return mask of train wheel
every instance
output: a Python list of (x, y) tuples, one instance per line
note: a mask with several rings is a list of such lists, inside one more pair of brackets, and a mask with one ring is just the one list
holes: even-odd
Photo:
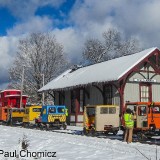
[(30, 127), (29, 126), (29, 124), (27, 123), (23, 123), (23, 127), (26, 128)]
[(26, 126), (26, 124), (24, 122), (23, 125), (24, 129)]
[(137, 138), (139, 141), (142, 140), (142, 136), (141, 132), (138, 132), (137, 134)]
[(38, 129), (40, 128), (40, 124), (38, 123), (35, 124), (37, 130)]
[(139, 141), (146, 140), (147, 138), (143, 133), (139, 132), (137, 133), (137, 137)]
[(118, 131), (116, 129), (114, 132), (113, 130), (113, 135), (117, 135)]
[(83, 134), (86, 135), (88, 134), (88, 132), (86, 128), (84, 126), (83, 130)]
[(90, 132), (91, 134), (91, 136), (95, 136), (96, 133), (95, 128), (91, 128)]
[(49, 130), (49, 124), (46, 124), (45, 127), (46, 130)]
[(41, 130), (45, 129), (44, 128), (44, 125), (43, 124), (39, 124), (40, 131)]
[(109, 134), (109, 131), (107, 131), (103, 133), (105, 133), (105, 135), (107, 135)]
[(59, 130), (61, 128), (59, 120), (55, 120), (55, 125)]
[(64, 122), (63, 124), (62, 127), (65, 131), (67, 127), (67, 126)]

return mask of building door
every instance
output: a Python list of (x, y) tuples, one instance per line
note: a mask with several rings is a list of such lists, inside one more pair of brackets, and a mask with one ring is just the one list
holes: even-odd
[(71, 93), (71, 115), (75, 115), (75, 121), (77, 124), (78, 120), (78, 115), (83, 115), (84, 107), (85, 103), (84, 102), (84, 90), (82, 89), (74, 89), (76, 90), (72, 90)]
[(84, 104), (85, 106), (84, 99), (84, 93), (83, 89), (75, 89), (77, 90), (73, 90), (71, 93), (71, 113), (75, 113), (75, 112), (79, 113), (83, 113), (84, 109)]
[(112, 85), (105, 85), (103, 89), (104, 94), (103, 92), (104, 96), (104, 104), (108, 105), (112, 105), (112, 97), (113, 99), (112, 90)]

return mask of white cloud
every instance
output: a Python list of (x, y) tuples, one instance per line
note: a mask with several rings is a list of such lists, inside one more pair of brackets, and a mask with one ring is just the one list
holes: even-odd
[(0, 2), (0, 6), (7, 7), (13, 15), (17, 18), (19, 18), (25, 20), (31, 17), (33, 17), (36, 11), (39, 7), (43, 7), (49, 5), (53, 7), (58, 7), (64, 3), (66, 1), (64, 0), (14, 0), (14, 3), (13, 0), (1, 0)]
[[(58, 7), (64, 3), (64, 0), (58, 1), (60, 0), (29, 0), (26, 5), (26, 1), (15, 0), (12, 5), (11, 0), (1, 0), (0, 3), (1, 6), (7, 6), (15, 16), (17, 16), (23, 20), (7, 31), (7, 32), (10, 37), (3, 37), (0, 40), (1, 41), (0, 46), (0, 56), (2, 57), (0, 60), (1, 66), (7, 66), (12, 58), (10, 55), (12, 54), (16, 43), (16, 38), (11, 37), (23, 34), (30, 32), (40, 31), (42, 32), (51, 31), (55, 34), (58, 41), (63, 44), (65, 52), (70, 59), (74, 60), (78, 63), (81, 57), (81, 53), (83, 52), (83, 44), (87, 38), (102, 38), (102, 34), (106, 29), (111, 27), (115, 27), (122, 31), (126, 37), (134, 36), (138, 37), (141, 41), (143, 48), (148, 48), (154, 46), (160, 47), (160, 23), (159, 19), (160, 11), (159, 7), (160, 5), (160, 0), (136, 0), (132, 1), (124, 0), (100, 0), (102, 1), (94, 0), (84, 0), (86, 1), (77, 0), (70, 13), (68, 17), (64, 16), (66, 17), (65, 22), (68, 22), (69, 27), (61, 29), (54, 28), (54, 24), (58, 22), (57, 21), (46, 16), (42, 17), (34, 15), (38, 7), (49, 5), (54, 7)], [(2, 64), (1, 62), (2, 58), (3, 59)], [(15, 7), (16, 3), (18, 5)], [(3, 53), (7, 55), (1, 54)]]
[[(78, 63), (81, 61), (83, 49), (84, 49), (84, 42), (89, 38), (93, 38), (97, 37), (98, 38), (102, 38), (102, 32), (106, 30), (106, 29), (111, 27), (113, 25), (106, 23), (102, 26), (97, 23), (98, 24), (93, 24), (91, 23), (87, 25), (88, 29), (78, 28), (79, 29), (71, 27), (63, 29), (55, 29), (53, 30), (53, 34), (55, 35), (57, 40), (64, 46), (64, 50), (66, 54), (72, 62), (73, 61), (75, 62), (73, 63)], [(92, 26), (90, 29), (90, 25)]]
[(8, 70), (11, 66), (16, 54), (16, 51), (18, 43), (18, 37), (0, 37), (0, 89), (4, 89), (7, 85), (9, 81), (9, 77)]
[(56, 37), (57, 41), (61, 43), (64, 47), (64, 51), (71, 61), (72, 60), (78, 61), (81, 57), (82, 48), (83, 46), (82, 47), (83, 41), (83, 36), (73, 28), (65, 28), (67, 29), (58, 30), (60, 29), (55, 29), (53, 32), (53, 33)]
[(18, 38), (14, 37), (0, 37), (0, 64), (1, 64), (0, 66), (4, 68), (8, 68), (9, 64), (13, 61), (13, 58), (16, 53), (16, 51), (18, 43)]
[(145, 48), (146, 48), (154, 46), (160, 46), (159, 42), (160, 40), (160, 20), (159, 22), (160, 9), (159, 11), (160, 1), (158, 0), (147, 0), (149, 1), (143, 0), (139, 1), (139, 0), (130, 1), (126, 0), (119, 0), (111, 1), (101, 0), (102, 1), (93, 0), (79, 1), (81, 0), (77, 1), (76, 1), (75, 5), (72, 10), (70, 14), (70, 20), (74, 25), (75, 27), (79, 29), (80, 33), (82, 31), (88, 34), (85, 35), (91, 35), (96, 37), (100, 37), (102, 32), (107, 28), (110, 26), (113, 26), (117, 28), (121, 31), (123, 32), (126, 37), (134, 36), (138, 37), (141, 41), (144, 49)]
[(7, 30), (7, 34), (10, 35), (19, 35), (32, 32), (45, 32), (50, 31), (53, 27), (53, 23), (52, 19), (51, 19), (46, 16), (42, 17), (37, 16), (35, 17), (31, 17), (29, 20), (22, 23), (19, 23), (15, 25), (12, 29)]
[[(102, 38), (102, 34), (106, 29), (111, 27), (115, 27), (122, 31), (126, 37), (135, 36), (142, 41), (143, 47), (145, 48), (159, 45), (160, 34), (156, 34), (159, 32), (159, 20), (160, 11), (158, 7), (160, 3), (158, 0), (153, 0), (151, 4), (150, 1), (146, 1), (142, 0), (141, 1), (137, 0), (130, 2), (126, 0), (119, 0), (111, 1), (101, 0), (100, 2), (96, 0), (87, 0), (85, 1), (77, 0), (69, 15), (68, 19), (66, 19), (68, 22), (73, 24), (73, 26), (68, 28), (60, 29), (53, 29), (54, 24), (54, 20), (46, 16), (44, 17), (33, 16), (29, 19), (21, 23), (15, 25), (14, 28), (7, 30), (8, 35), (18, 35), (30, 32), (41, 31), (41, 32), (52, 31), (56, 36), (59, 42), (63, 44), (64, 50), (69, 57), (70, 58), (78, 61), (80, 58), (83, 51), (83, 44), (87, 38)], [(41, 5), (44, 6), (54, 1), (47, 0), (49, 1), (42, 1)], [(30, 3), (36, 2), (36, 7), (40, 5), (39, 1), (30, 1)], [(57, 4), (55, 0), (53, 6), (59, 5), (65, 2), (63, 1)], [(147, 18), (151, 16), (153, 18)]]

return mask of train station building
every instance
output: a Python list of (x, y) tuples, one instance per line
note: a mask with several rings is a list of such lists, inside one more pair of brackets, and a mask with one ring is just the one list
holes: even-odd
[(89, 66), (72, 69), (70, 69), (63, 73), (40, 89), (39, 92), (46, 92), (54, 94), (55, 105), (66, 105), (69, 110), (69, 123), (76, 125), (81, 125), (83, 121), (83, 113), (85, 105), (91, 105), (112, 104), (120, 106), (120, 112), (122, 112), (126, 101), (135, 102), (156, 102), (160, 101), (160, 50), (157, 48), (150, 48), (138, 53), (114, 59)]

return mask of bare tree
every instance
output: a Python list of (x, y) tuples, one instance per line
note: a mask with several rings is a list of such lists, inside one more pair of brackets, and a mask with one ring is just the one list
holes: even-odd
[(105, 50), (105, 46), (97, 39), (88, 39), (85, 44), (86, 47), (85, 47), (83, 55), (83, 57), (86, 61), (86, 59), (93, 62), (94, 63), (98, 63), (100, 58), (104, 52)]
[(42, 86), (43, 84), (43, 79), (42, 75), (44, 75), (44, 84), (46, 84), (49, 82), (61, 72), (64, 70), (68, 63), (67, 62), (65, 57), (64, 56), (63, 49), (62, 45), (57, 42), (55, 37), (51, 34), (47, 33), (33, 33), (24, 38), (20, 40), (19, 39), (19, 44), (16, 58), (12, 66), (9, 70), (12, 88), (20, 89), (23, 69), (25, 70), (24, 73), (24, 80), (23, 91), (27, 94), (28, 94), (36, 101), (40, 99), (40, 97), (37, 92)]
[(122, 56), (135, 53), (142, 50), (140, 47), (138, 40), (132, 37), (126, 40), (124, 40), (123, 36), (119, 31), (114, 28), (110, 28), (112, 29), (109, 29), (105, 32), (102, 35), (104, 39), (104, 40), (102, 43), (100, 40), (96, 39), (87, 39), (84, 47), (83, 58), (84, 61), (88, 61), (92, 64), (104, 61)]
[(120, 48), (118, 54), (117, 52), (117, 57), (124, 56), (124, 55), (128, 55), (136, 53), (142, 50), (142, 48), (141, 48), (138, 40), (132, 37), (126, 41), (122, 42), (122, 44)]

